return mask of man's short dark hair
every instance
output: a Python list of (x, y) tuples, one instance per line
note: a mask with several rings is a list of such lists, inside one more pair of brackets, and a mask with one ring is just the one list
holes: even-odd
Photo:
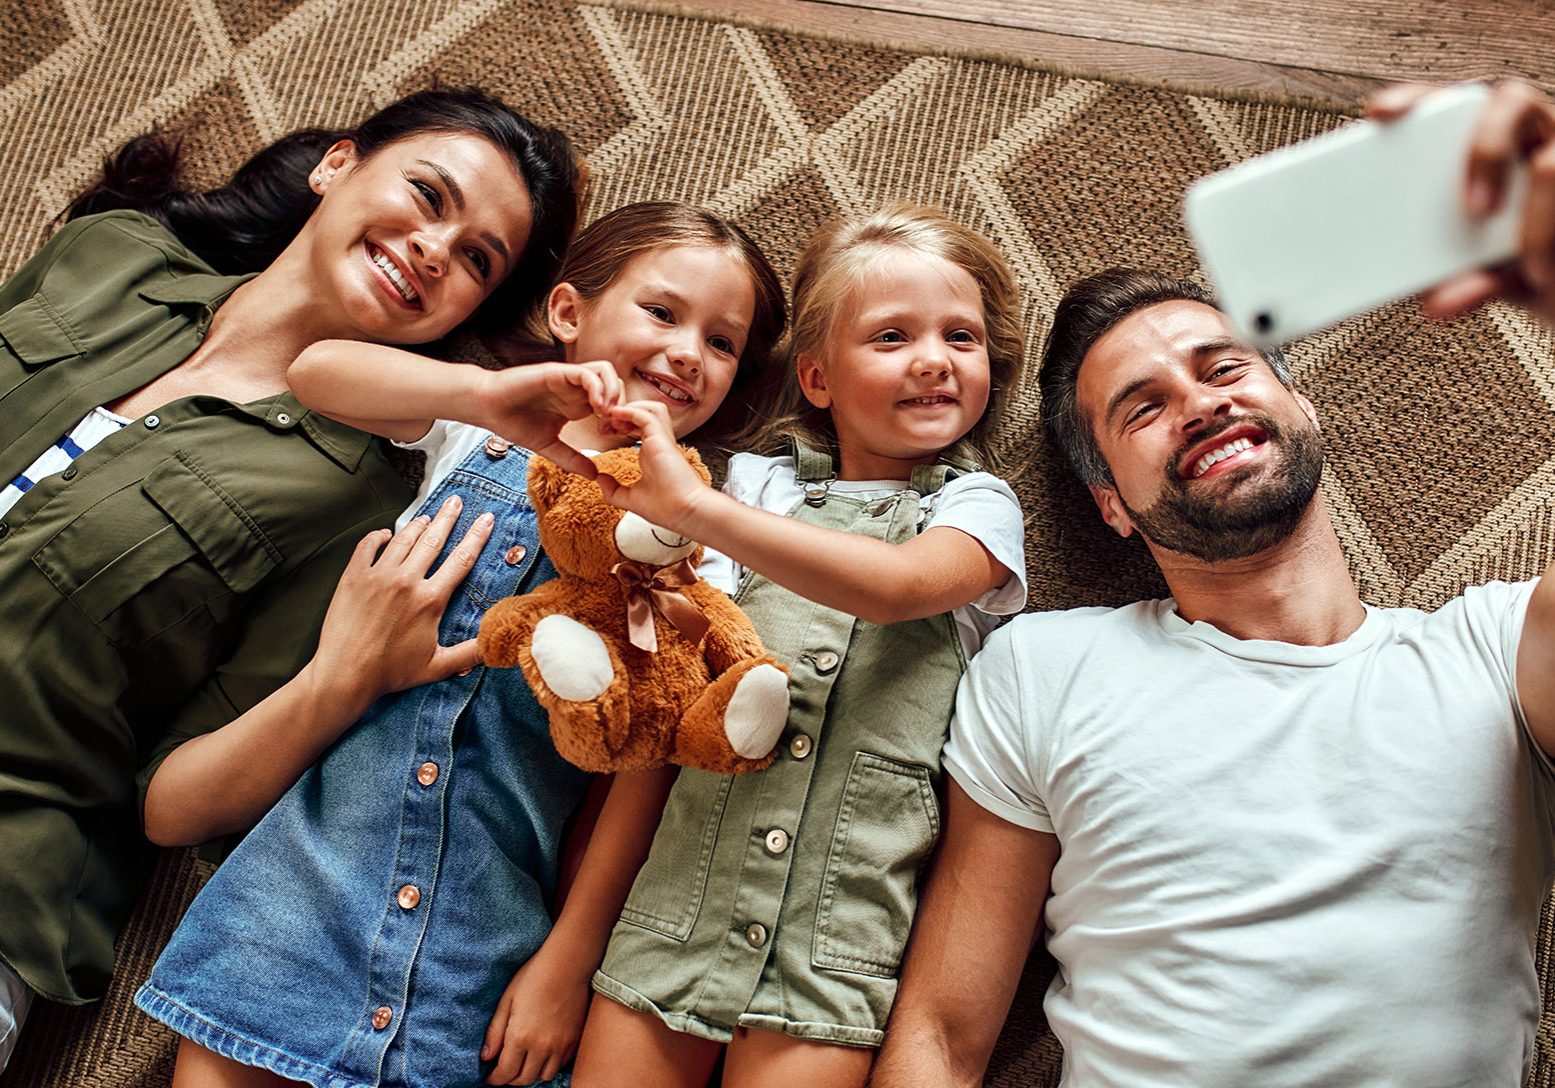
[[(1083, 483), (1092, 486), (1111, 486), (1113, 480), (1090, 425), (1078, 405), (1076, 391), (1079, 369), (1087, 353), (1098, 339), (1132, 313), (1157, 303), (1182, 300), (1196, 302), (1220, 309), (1214, 297), (1197, 283), (1153, 271), (1116, 267), (1092, 275), (1073, 284), (1059, 302), (1039, 373), (1042, 419), (1050, 439), (1062, 451)], [(1271, 370), (1286, 387), (1294, 387), (1288, 361), (1277, 347), (1261, 352)]]

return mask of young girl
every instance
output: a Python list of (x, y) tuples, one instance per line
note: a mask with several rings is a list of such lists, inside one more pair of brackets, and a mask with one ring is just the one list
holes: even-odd
[(900, 206), (824, 232), (805, 252), (796, 275), (791, 357), (802, 403), (763, 432), (794, 439), (793, 457), (733, 457), (724, 495), (701, 487), (677, 464), (669, 421), (659, 404), (627, 404), (610, 414), (616, 425), (642, 434), (644, 479), (630, 488), (600, 478), (611, 501), (721, 551), (744, 569), (737, 599), (752, 617), (768, 649), (790, 665), (791, 714), (777, 762), (760, 774), (734, 778), (683, 770), (599, 971), (574, 1083), (578, 1085), (702, 1085), (726, 1043), (725, 1085), (863, 1084), (885, 1024), (915, 904), (917, 874), (937, 838), (939, 758), (960, 673), (987, 629), (1025, 603), (1022, 518), (1011, 489), (972, 463), (1015, 385), (1022, 351), (1016, 294), (1007, 265), (988, 241), (934, 212)]
[[(553, 929), (550, 915), (564, 823), (584, 793), (588, 777), (561, 761), (520, 670), (479, 668), (380, 700), (278, 803), (204, 888), (136, 999), (140, 1007), (184, 1035), (175, 1085), (278, 1084), (276, 1075), (320, 1086), (453, 1086), (550, 1080), (573, 1054), (588, 1001), (588, 981), (647, 844), (669, 777), (655, 772), (617, 778)], [(738, 229), (694, 207), (660, 203), (634, 205), (605, 216), (578, 236), (548, 301), (548, 323), (567, 360), (494, 371), (436, 362), (394, 350), (328, 343), (298, 357), (290, 376), (302, 401), (427, 452), (428, 469), (420, 500), (378, 562), (407, 566), (414, 582), (463, 527), (484, 526), (491, 539), (441, 619), (441, 642), (470, 639), (489, 604), (552, 577), (524, 489), (530, 451), (507, 440), (519, 438), (577, 472), (594, 472), (579, 450), (627, 442), (593, 415), (631, 396), (656, 404), (670, 433), (690, 434), (766, 359), (785, 319), (780, 284), (759, 249)], [(373, 629), (325, 632), (366, 659), (375, 653)]]

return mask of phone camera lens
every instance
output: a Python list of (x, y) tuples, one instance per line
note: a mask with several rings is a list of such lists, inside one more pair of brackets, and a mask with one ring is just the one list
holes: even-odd
[(1254, 324), (1259, 333), (1268, 334), (1273, 330), (1275, 322), (1273, 317), (1268, 311), (1260, 311), (1254, 315)]

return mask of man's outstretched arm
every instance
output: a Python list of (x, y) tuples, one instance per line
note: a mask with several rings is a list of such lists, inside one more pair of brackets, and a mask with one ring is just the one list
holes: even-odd
[(1054, 835), (1017, 826), (978, 806), (954, 780), (949, 781), (942, 841), (925, 888), (904, 965), (900, 989), (871, 1083), (874, 1088), (942, 1088), (949, 1085), (979, 1085), (1037, 932), (1060, 844)]

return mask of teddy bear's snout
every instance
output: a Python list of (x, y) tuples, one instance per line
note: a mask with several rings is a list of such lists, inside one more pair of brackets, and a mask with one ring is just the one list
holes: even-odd
[(697, 546), (695, 542), (672, 531), (653, 524), (635, 514), (628, 512), (622, 517), (615, 530), (615, 539), (618, 550), (625, 558), (654, 566), (667, 566), (691, 554)]

